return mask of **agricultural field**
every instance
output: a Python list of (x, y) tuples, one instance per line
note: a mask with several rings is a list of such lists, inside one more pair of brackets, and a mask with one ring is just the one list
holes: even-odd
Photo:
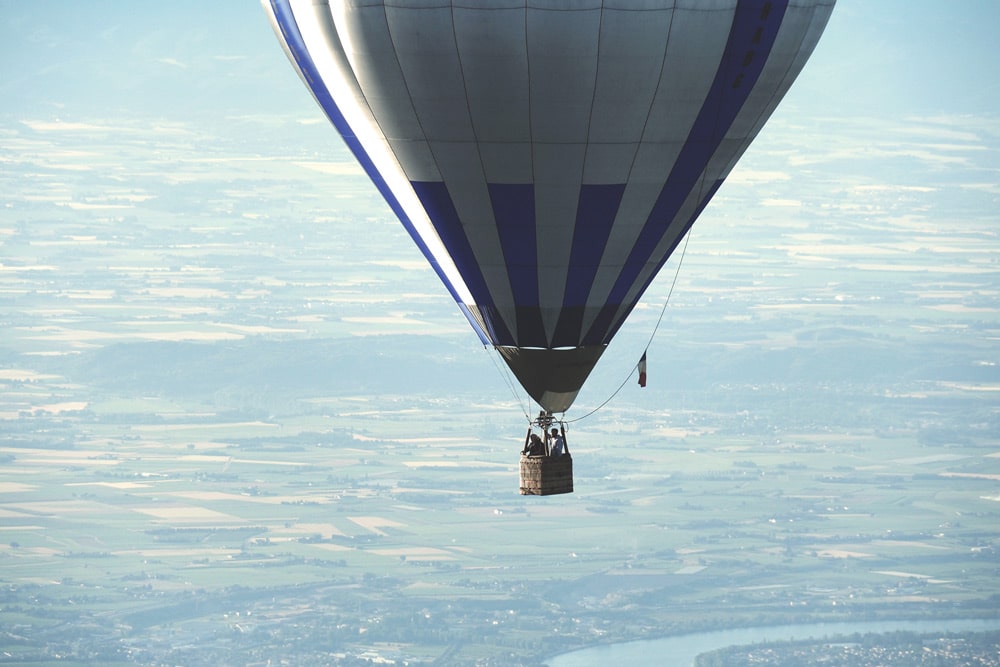
[[(348, 655), (396, 641), (396, 656), (438, 656), (453, 644), (491, 656), (499, 647), (536, 656), (593, 642), (652, 636), (668, 631), (785, 619), (907, 615), (995, 613), (998, 456), (982, 444), (922, 445), (912, 436), (782, 434), (781, 442), (713, 433), (619, 437), (613, 447), (589, 432), (573, 440), (577, 492), (569, 497), (538, 498), (517, 496), (516, 442), (457, 430), (432, 442), (404, 434), (445, 431), (440, 424), (475, 423), (475, 413), (411, 400), (412, 412), (355, 429), (328, 403), (329, 424), (320, 431), (314, 417), (242, 422), (156, 413), (159, 424), (127, 422), (95, 411), (31, 418), (38, 432), (2, 447), (0, 498), (4, 538), (0, 556), (6, 592), (3, 623), (16, 657), (57, 649), (89, 659), (146, 646), (150, 658), (182, 638), (195, 644), (218, 637), (220, 649), (247, 656), (285, 649), (304, 626), (319, 631), (335, 619), (345, 632), (333, 643)], [(42, 433), (76, 432), (76, 442), (44, 446)], [(434, 632), (408, 624), (414, 615), (426, 617)]]
[[(714, 628), (808, 620), (997, 615), (1000, 481), (998, 250), (993, 222), (955, 207), (961, 226), (939, 228), (903, 211), (933, 209), (942, 194), (837, 181), (836, 195), (809, 200), (768, 167), (781, 150), (735, 175), (693, 237), (672, 294), (673, 261), (608, 351), (568, 418), (576, 493), (548, 498), (518, 496), (517, 463), (530, 410), (475, 338), (442, 287), (347, 157), (318, 158), (314, 130), (280, 119), (244, 118), (198, 139), (205, 148), (192, 155), (190, 127), (145, 125), (35, 120), (4, 125), (0, 346), (0, 662), (231, 664), (287, 660), (295, 664), (356, 664), (360, 661), (531, 664), (582, 646)], [(649, 387), (639, 390), (630, 374), (653, 330)], [(275, 128), (295, 134), (308, 151), (267, 144)]]

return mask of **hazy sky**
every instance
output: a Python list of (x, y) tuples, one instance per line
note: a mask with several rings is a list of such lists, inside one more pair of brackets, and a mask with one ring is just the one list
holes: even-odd
[[(918, 212), (930, 225), (949, 218), (955, 197), (981, 221), (996, 221), (1000, 202), (1000, 90), (996, 75), (1000, 51), (994, 32), (1000, 21), (1000, 1), (840, 0), (816, 52), (772, 119), (695, 228), (697, 234), (715, 219), (761, 213), (772, 223), (782, 214), (796, 215), (793, 206), (842, 208), (846, 220), (858, 206), (868, 206), (866, 188), (935, 190), (947, 181), (952, 191)], [(36, 0), (29, 2), (0, 0), (0, 131), (24, 132), (23, 121), (59, 120), (93, 123), (154, 119), (219, 129), (236, 117), (292, 117), (312, 122), (309, 140), (328, 160), (354, 163), (286, 59), (259, 4), (252, 0), (178, 0), (171, 2)], [(774, 190), (781, 181), (790, 183), (783, 193)], [(755, 183), (765, 184), (775, 191), (765, 194)], [(900, 211), (885, 211), (884, 220)], [(287, 141), (300, 145), (301, 135)], [(21, 193), (0, 193), (17, 199)]]
[[(695, 228), (696, 233), (718, 218), (764, 213), (772, 223), (783, 213), (796, 215), (786, 204), (843, 209), (846, 220), (853, 207), (868, 205), (865, 187), (934, 190), (947, 183), (952, 190), (919, 211), (926, 221), (948, 219), (956, 197), (982, 221), (996, 221), (1000, 202), (1000, 91), (995, 72), (1000, 62), (1000, 43), (993, 33), (1000, 20), (1000, 3), (993, 0), (936, 1), (926, 0), (840, 0), (814, 55), (772, 119)], [(23, 133), (23, 121), (61, 120), (94, 123), (154, 119), (218, 129), (235, 117), (290, 117), (310, 122), (309, 144), (329, 160), (355, 164), (286, 59), (260, 5), (252, 0), (179, 0), (168, 3), (141, 3), (132, 1), (0, 0), (0, 130)], [(287, 139), (291, 148), (301, 148), (302, 136)], [(781, 181), (791, 183), (782, 193), (774, 189)], [(774, 190), (767, 194), (753, 183), (763, 183)]]
[[(0, 0), (0, 109), (89, 114), (131, 108), (150, 113), (212, 112), (242, 108), (247, 112), (275, 110), (311, 101), (305, 93), (282, 100), (298, 84), (273, 37), (261, 6), (251, 0), (178, 1), (166, 3), (139, 3), (130, 1)], [(996, 69), (1000, 61), (1000, 47), (994, 33), (1000, 19), (1000, 4), (991, 0), (936, 1), (928, 0), (840, 0), (818, 49), (787, 103), (852, 113), (988, 113), (1000, 107)]]
[(992, 34), (1000, 15), (1000, 3), (984, 0), (937, 2), (926, 0), (839, 0), (825, 34), (804, 75), (802, 88), (823, 103), (848, 112), (932, 113), (938, 111), (971, 113), (996, 112), (1000, 100), (996, 72), (1000, 59), (1000, 45)]

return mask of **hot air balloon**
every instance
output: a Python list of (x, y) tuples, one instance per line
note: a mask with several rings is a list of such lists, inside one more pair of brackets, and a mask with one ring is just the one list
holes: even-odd
[(544, 414), (564, 413), (631, 310), (779, 103), (812, 52), (834, 7), (832, 0), (262, 0), (282, 46), (308, 88), (437, 273), (485, 345), (494, 347)]

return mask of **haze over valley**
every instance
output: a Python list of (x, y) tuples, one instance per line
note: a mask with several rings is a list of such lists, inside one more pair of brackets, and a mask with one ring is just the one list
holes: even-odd
[[(1000, 506), (1000, 247), (997, 115), (952, 81), (941, 87), (951, 97), (900, 104), (873, 110), (864, 90), (830, 93), (858, 63), (843, 56), (865, 9), (842, 0), (813, 63), (694, 227), (682, 264), (672, 258), (606, 353), (568, 416), (576, 493), (543, 499), (518, 495), (518, 455), (533, 408), (491, 351), (484, 349), (449, 295), (290, 70), (258, 6), (220, 2), (195, 29), (174, 12), (105, 12), (103, 33), (75, 4), (58, 13), (19, 7), (4, 18), (4, 60), (18, 65), (0, 78), (0, 461), (0, 664), (571, 664), (574, 649), (708, 630), (833, 621), (997, 619)], [(648, 346), (648, 386), (637, 386), (634, 365)], [(996, 628), (969, 641), (996, 655)], [(985, 48), (971, 31), (957, 60)], [(921, 22), (936, 16), (919, 2)]]

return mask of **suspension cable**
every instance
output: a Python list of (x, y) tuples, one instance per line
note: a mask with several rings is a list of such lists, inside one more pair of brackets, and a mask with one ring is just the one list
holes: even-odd
[[(500, 374), (525, 417), (526, 421), (530, 423), (531, 419), (526, 405), (519, 394), (515, 385), (511, 377), (509, 369), (504, 365), (498, 364), (496, 359), (490, 351), (489, 346), (484, 346), (484, 350), (487, 354), (499, 374)], [(498, 351), (497, 356), (500, 356)]]
[[(684, 244), (682, 250), (673, 279), (659, 316), (644, 350), (643, 357), (652, 344), (661, 323), (677, 282), (691, 235), (690, 228), (685, 236)], [(638, 368), (638, 362), (629, 372), (618, 387), (606, 400), (586, 414), (571, 420), (567, 420), (566, 423), (571, 423), (581, 421), (591, 416), (611, 402), (620, 392), (632, 377), (632, 373)]]
[(678, 279), (691, 235), (690, 227), (686, 234), (683, 247), (673, 279), (656, 324), (651, 334), (648, 342), (644, 351), (648, 351), (657, 333), (672, 295)]

